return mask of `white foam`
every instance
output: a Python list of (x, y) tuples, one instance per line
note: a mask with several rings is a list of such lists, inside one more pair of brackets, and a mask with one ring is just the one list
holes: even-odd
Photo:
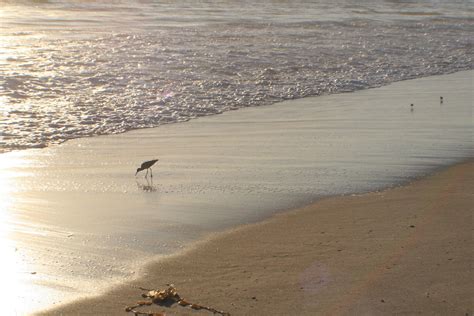
[[(345, 5), (326, 7), (322, 4), (306, 3), (304, 11), (299, 5), (283, 4), (291, 13), (277, 17), (275, 7), (266, 5), (240, 9), (233, 1), (223, 5), (222, 16), (208, 16), (205, 8), (180, 16), (181, 26), (175, 27), (169, 16), (162, 16), (158, 9), (145, 4), (126, 14), (120, 28), (113, 22), (116, 12), (127, 12), (127, 2), (103, 7), (99, 4), (81, 4), (56, 1), (42, 6), (5, 10), (5, 29), (0, 31), (3, 47), (0, 51), (0, 97), (3, 112), (2, 133), (11, 135), (3, 139), (2, 150), (43, 146), (86, 135), (120, 133), (127, 130), (183, 121), (243, 107), (263, 105), (285, 100), (331, 93), (346, 92), (378, 86), (405, 79), (453, 72), (472, 68), (472, 20), (462, 17), (463, 8), (445, 4), (434, 4), (430, 7), (413, 3), (412, 12), (426, 11), (427, 17), (439, 11), (461, 17), (439, 16), (428, 18), (422, 14), (408, 17), (390, 6), (376, 1), (359, 5), (357, 13)], [(382, 16), (369, 16), (364, 8), (374, 6), (389, 14)], [(61, 20), (72, 22), (70, 30), (56, 29)], [(39, 29), (34, 31), (17, 22), (25, 20)], [(78, 9), (86, 16), (83, 20), (74, 19)], [(237, 13), (229, 15), (223, 7), (233, 7)], [(179, 2), (167, 10), (181, 11)], [(51, 15), (51, 21), (39, 14), (43, 10)], [(169, 24), (152, 23), (158, 17)], [(34, 114), (35, 127), (28, 125)], [(95, 16), (98, 9), (101, 13), (100, 18)], [(55, 20), (55, 14), (63, 18)]]

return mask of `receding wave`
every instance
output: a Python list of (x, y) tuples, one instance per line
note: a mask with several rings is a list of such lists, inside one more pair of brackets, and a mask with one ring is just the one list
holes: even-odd
[[(363, 89), (383, 85), (400, 80), (472, 69), (473, 20), (466, 18), (443, 18), (416, 20), (384, 21), (364, 19), (347, 19), (339, 21), (254, 21), (178, 26), (147, 27), (145, 18), (141, 30), (116, 25), (111, 32), (100, 32), (95, 24), (86, 19), (68, 21), (66, 17), (61, 19), (60, 26), (51, 26), (55, 21), (48, 21), (50, 29), (54, 29), (56, 36), (47, 36), (28, 27), (4, 33), (0, 57), (0, 101), (2, 105), (0, 137), (0, 147), (2, 151), (49, 146), (71, 138), (124, 132), (128, 130), (184, 121), (202, 116), (215, 114), (243, 107), (265, 105), (283, 100)], [(66, 23), (71, 28), (64, 34), (63, 28)]]

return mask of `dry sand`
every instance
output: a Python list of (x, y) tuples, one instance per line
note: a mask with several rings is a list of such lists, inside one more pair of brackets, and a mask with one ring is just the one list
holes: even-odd
[[(145, 277), (116, 288), (102, 296), (75, 302), (47, 313), (58, 315), (125, 315), (124, 307), (139, 300), (142, 292), (136, 287), (165, 288), (165, 283), (174, 283), (181, 295), (189, 301), (207, 305), (237, 315), (367, 315), (410, 314), (471, 315), (473, 310), (472, 263), (473, 254), (472, 221), (474, 162), (470, 161), (450, 168), (434, 175), (402, 187), (362, 195), (328, 198), (301, 209), (277, 215), (261, 223), (249, 225), (218, 235), (196, 245), (186, 252), (152, 264), (148, 267)], [(168, 315), (203, 315), (212, 313), (192, 310), (175, 305), (171, 308), (156, 306), (141, 309), (164, 312)]]

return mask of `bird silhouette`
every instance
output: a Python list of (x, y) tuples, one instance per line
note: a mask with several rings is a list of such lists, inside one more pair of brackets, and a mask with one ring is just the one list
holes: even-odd
[(148, 170), (150, 170), (151, 176), (152, 177), (153, 177), (152, 173), (152, 169), (151, 168), (158, 160), (159, 159), (154, 159), (149, 161), (143, 162), (139, 168), (137, 168), (135, 176), (141, 171), (146, 169), (147, 171), (145, 178), (146, 178), (148, 174)]

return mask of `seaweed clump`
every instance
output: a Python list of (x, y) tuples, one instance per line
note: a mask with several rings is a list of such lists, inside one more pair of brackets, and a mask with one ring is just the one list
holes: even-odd
[(143, 306), (149, 306), (155, 304), (163, 306), (169, 307), (177, 303), (179, 305), (184, 307), (188, 307), (195, 310), (207, 310), (215, 314), (219, 314), (223, 316), (230, 316), (230, 314), (228, 313), (211, 307), (189, 302), (180, 296), (177, 291), (173, 284), (167, 284), (168, 288), (161, 290), (140, 288), (140, 289), (148, 292), (142, 294), (142, 297), (149, 300), (138, 301), (135, 305), (126, 307), (124, 311), (133, 313), (136, 316), (140, 315), (153, 316), (164, 316), (166, 313), (158, 312), (143, 312), (136, 309)]

